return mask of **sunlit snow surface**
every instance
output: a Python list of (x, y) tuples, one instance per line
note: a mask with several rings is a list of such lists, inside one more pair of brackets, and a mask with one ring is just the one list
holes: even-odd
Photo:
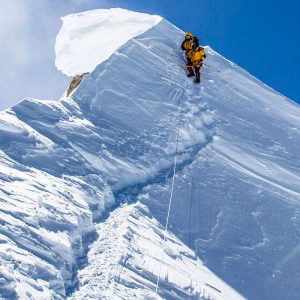
[(131, 39), (143, 33), (155, 25), (163, 19), (158, 16), (134, 12), (118, 8), (101, 9), (70, 15), (62, 18), (63, 26), (58, 35), (56, 41), (56, 67), (68, 76), (73, 76), (93, 71), (95, 67), (108, 58), (121, 46)]
[[(195, 85), (185, 74), (185, 62), (179, 46), (184, 33), (163, 20), (154, 27), (124, 44), (90, 74), (70, 97), (57, 102), (27, 99), (0, 115), (0, 161), (1, 165), (0, 190), (1, 195), (0, 218), (0, 296), (5, 299), (65, 299), (173, 299), (298, 299), (300, 282), (299, 232), (300, 228), (300, 159), (299, 155), (300, 133), (300, 107), (289, 101), (207, 47), (207, 60), (203, 70), (201, 85)], [(178, 164), (169, 228), (166, 244), (163, 237), (169, 199), (178, 127), (179, 131)], [(155, 285), (159, 272), (161, 276), (158, 295), (155, 295)]]

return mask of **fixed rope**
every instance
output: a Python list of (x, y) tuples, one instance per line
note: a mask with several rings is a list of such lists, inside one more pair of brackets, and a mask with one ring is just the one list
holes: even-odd
[[(168, 230), (170, 214), (173, 199), (174, 187), (176, 173), (177, 165), (177, 159), (178, 151), (179, 139), (180, 127), (181, 123), (182, 111), (181, 103), (179, 103), (180, 107), (178, 119), (177, 130), (176, 140), (176, 144), (174, 160), (174, 164), (172, 178), (171, 190), (170, 195), (168, 209), (167, 216), (164, 233), (164, 237), (163, 244), (165, 248), (166, 240), (166, 235)], [(162, 252), (161, 256), (159, 270), (156, 283), (156, 290), (155, 288), (156, 295), (158, 295), (158, 291), (161, 274), (161, 270), (163, 254)], [(185, 93), (185, 89), (186, 87), (183, 88), (183, 93)]]
[[(180, 109), (179, 113), (177, 129), (176, 146), (175, 152), (174, 163), (172, 180), (170, 196), (169, 201), (167, 216), (164, 233), (164, 238), (163, 243), (165, 247), (167, 237), (166, 236), (168, 230), (170, 214), (171, 209), (172, 205), (174, 190), (174, 186), (176, 174), (177, 164), (178, 149), (179, 141), (179, 135), (181, 127), (180, 127), (182, 115), (182, 108), (180, 104)], [(155, 288), (156, 295), (158, 295), (159, 281), (160, 283), (161, 274), (161, 270), (163, 254), (162, 252), (160, 263), (159, 272), (157, 277), (156, 286), (156, 290)], [(185, 93), (186, 85), (183, 89), (184, 94)]]
[[(177, 162), (178, 146), (179, 142), (180, 124), (181, 114), (181, 110), (180, 110), (178, 126), (177, 133), (176, 141), (176, 145), (174, 161), (173, 174), (172, 178), (171, 191), (169, 201), (167, 216), (165, 228), (164, 237), (164, 245), (165, 247), (166, 239), (166, 235), (168, 230), (170, 213), (171, 210), (173, 197), (174, 187), (175, 178), (176, 174)], [(160, 279), (161, 267), (161, 263), (160, 261), (160, 266), (156, 284), (156, 296), (158, 293), (159, 283)], [(161, 262), (162, 260), (162, 255), (161, 257)]]
[(191, 247), (191, 226), (193, 203), (195, 195), (195, 168), (193, 167), (191, 183), (191, 191), (189, 207), (189, 211), (188, 228), (188, 245), (190, 249)]
[[(174, 186), (176, 174), (177, 164), (178, 151), (179, 139), (179, 135), (181, 127), (180, 126), (182, 114), (182, 108), (180, 108), (180, 112), (179, 114), (177, 134), (176, 141), (176, 147), (174, 160), (174, 164), (172, 180), (170, 196), (169, 201), (167, 216), (165, 228), (164, 233), (164, 240), (163, 242), (165, 247), (166, 241), (166, 235), (168, 230), (170, 214), (171, 209), (172, 205), (174, 190)], [(161, 270), (163, 253), (162, 252), (160, 263), (159, 272), (157, 278), (156, 287), (155, 291), (157, 296), (158, 294), (159, 284), (161, 276)], [(189, 248), (191, 241), (191, 237), (189, 236)], [(190, 211), (193, 208), (191, 207), (190, 207)], [(193, 198), (193, 194), (192, 196), (191, 194), (191, 198)], [(190, 228), (189, 230), (189, 235), (190, 235)], [(193, 199), (189, 200), (192, 202)], [(189, 205), (192, 206), (192, 203)], [(201, 95), (201, 90), (200, 93)], [(191, 215), (191, 211), (190, 212)]]

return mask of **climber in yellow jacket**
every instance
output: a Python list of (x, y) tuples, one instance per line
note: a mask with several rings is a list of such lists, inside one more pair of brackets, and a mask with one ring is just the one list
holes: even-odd
[(188, 65), (188, 70), (190, 74), (194, 74), (194, 70), (195, 71), (196, 77), (195, 83), (200, 83), (200, 72), (203, 62), (206, 57), (206, 54), (204, 48), (198, 45), (200, 44), (196, 43), (193, 43), (192, 46), (192, 51), (190, 52), (190, 56), (192, 63), (193, 64)]
[(192, 33), (191, 32), (187, 32), (185, 36), (185, 38), (181, 45), (181, 49), (186, 52), (185, 53), (187, 62), (188, 77), (196, 76), (195, 75), (192, 68), (188, 68), (192, 66), (193, 66), (191, 58), (192, 48), (192, 46), (194, 43), (199, 44), (199, 41), (197, 37), (194, 37)]

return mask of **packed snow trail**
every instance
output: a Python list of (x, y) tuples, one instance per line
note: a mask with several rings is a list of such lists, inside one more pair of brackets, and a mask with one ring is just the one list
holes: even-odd
[[(186, 77), (183, 56), (178, 47), (185, 34), (165, 20), (157, 23), (155, 18), (145, 19), (143, 34), (130, 39), (103, 61), (82, 82), (70, 97), (63, 97), (60, 102), (28, 99), (0, 114), (0, 162), (1, 166), (0, 259), (0, 293), (3, 298), (41, 299), (64, 299), (68, 295), (75, 299), (155, 299), (155, 284), (159, 272), (161, 278), (158, 298), (167, 299), (259, 299), (297, 299), (299, 292), (299, 250), (300, 209), (299, 200), (300, 158), (298, 154), (300, 139), (300, 110), (298, 106), (272, 90), (207, 47), (207, 59), (202, 74), (202, 82), (199, 87)], [(178, 145), (177, 169), (167, 236), (167, 247), (163, 247), (165, 222), (168, 211), (176, 145), (178, 114), (180, 107), (182, 111)], [(103, 28), (97, 24), (92, 32), (83, 30), (82, 24), (75, 24), (77, 37), (84, 40), (86, 34), (98, 34)], [(69, 40), (66, 40), (59, 55), (68, 55)], [(71, 70), (78, 63), (76, 59), (69, 61)], [(196, 251), (197, 258), (188, 246)], [(156, 24), (149, 30), (149, 24)]]

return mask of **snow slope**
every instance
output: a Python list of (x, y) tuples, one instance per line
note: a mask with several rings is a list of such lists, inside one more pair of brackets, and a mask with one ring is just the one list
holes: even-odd
[[(97, 230), (103, 237), (95, 241), (88, 255), (89, 265), (79, 272), (80, 289), (72, 295), (69, 299), (189, 299), (238, 299), (242, 298), (203, 265), (203, 264), (188, 247), (183, 244), (174, 236), (168, 233), (166, 243), (162, 239), (164, 228), (150, 215), (147, 207), (138, 203), (134, 205), (125, 205), (115, 210), (107, 221), (97, 226)], [(162, 284), (159, 297), (155, 292), (156, 279), (155, 274), (161, 269)]]
[(92, 212), (88, 204), (94, 203), (98, 206), (104, 205), (105, 201), (110, 202), (104, 198), (104, 192), (90, 187), (80, 179), (68, 177), (58, 178), (32, 168), (20, 164), (12, 160), (1, 151), (0, 156), (1, 173), (0, 190), (1, 197), (0, 220), (0, 266), (0, 291), (1, 299), (49, 299), (59, 299), (65, 295), (67, 291), (73, 284), (74, 269), (76, 262), (84, 257), (86, 249), (84, 247), (84, 239), (93, 234), (95, 230), (92, 218)]
[[(42, 299), (181, 299), (297, 299), (299, 294), (299, 196), (300, 160), (298, 150), (300, 139), (300, 110), (298, 106), (277, 93), (207, 47), (208, 54), (201, 85), (196, 87), (185, 75), (185, 64), (179, 46), (183, 33), (167, 21), (163, 20), (139, 36), (132, 37), (106, 60), (99, 58), (97, 67), (69, 97), (57, 102), (26, 99), (0, 115), (1, 184), (0, 245), (0, 294), (3, 298)], [(169, 201), (178, 129), (179, 133), (176, 174), (169, 230), (164, 244), (164, 229)], [(160, 278), (158, 295), (154, 292), (158, 274)], [(90, 35), (90, 31), (81, 31), (81, 39)], [(76, 66), (77, 58), (69, 63)]]

